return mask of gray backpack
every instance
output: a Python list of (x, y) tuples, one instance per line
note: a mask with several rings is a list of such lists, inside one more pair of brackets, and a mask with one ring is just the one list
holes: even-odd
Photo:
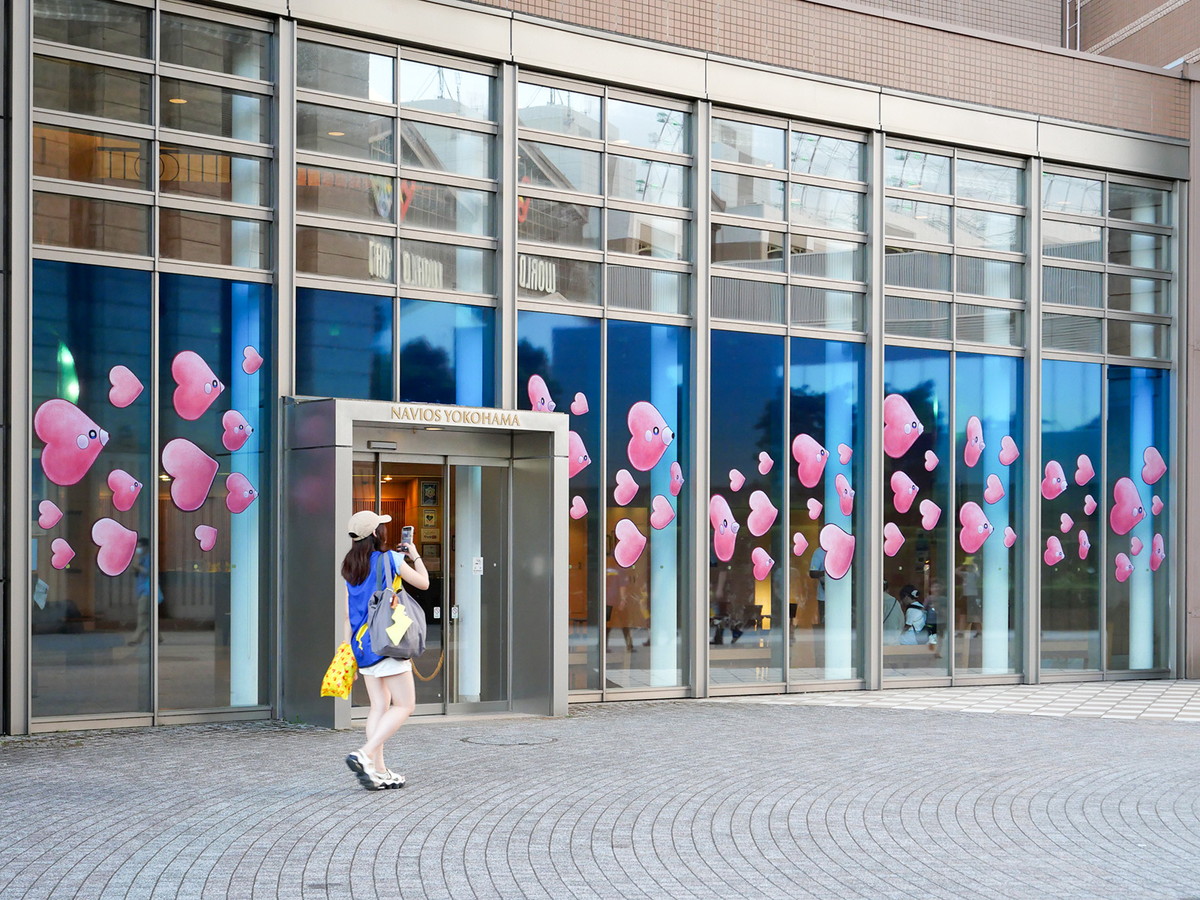
[[(395, 576), (390, 552), (385, 551), (378, 557), (375, 568), (376, 589), (369, 601), (367, 617), (371, 649), (381, 656), (408, 660), (421, 655), (425, 652), (427, 629), (426, 617), (422, 608), (403, 588), (398, 594), (392, 588)], [(394, 611), (402, 610), (412, 621), (406, 631), (394, 641), (388, 630), (393, 624)], [(383, 568), (384, 557), (388, 560), (388, 569), (391, 574), (385, 579)]]

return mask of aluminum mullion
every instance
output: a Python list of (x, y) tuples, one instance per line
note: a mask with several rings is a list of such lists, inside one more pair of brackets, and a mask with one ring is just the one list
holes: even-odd
[(711, 105), (703, 100), (696, 104), (693, 112), (695, 145), (700, 151), (691, 173), (695, 202), (695, 269), (693, 295), (693, 394), (695, 398), (693, 442), (693, 482), (697, 487), (689, 496), (691, 507), (691, 577), (693, 588), (689, 593), (695, 599), (692, 618), (691, 661), (693, 696), (709, 697), (711, 672), (708, 636), (709, 593), (707, 499), (710, 495), (711, 375), (711, 244), (708, 237), (711, 231), (711, 212), (706, 193), (698, 187), (710, 183)]
[(862, 656), (860, 669), (867, 690), (879, 690), (882, 685), (883, 649), (882, 645), (883, 511), (885, 500), (882, 445), (882, 405), (884, 381), (884, 251), (886, 239), (882, 232), (885, 191), (883, 183), (885, 136), (882, 132), (872, 132), (868, 146), (871, 163), (869, 176), (872, 193), (868, 222), (870, 265), (869, 313), (867, 319), (867, 389), (865, 393), (866, 440), (863, 452), (868, 455), (866, 537), (869, 549), (867, 555), (866, 602), (859, 605), (866, 618), (859, 630)]
[(517, 128), (517, 71), (515, 66), (506, 63), (500, 71), (498, 84), (501, 128), (499, 154), (501, 176), (496, 200), (498, 207), (498, 271), (496, 275), (499, 321), (496, 329), (497, 355), (499, 362), (499, 402), (501, 407), (515, 409), (517, 405), (517, 273), (517, 166), (516, 140)]

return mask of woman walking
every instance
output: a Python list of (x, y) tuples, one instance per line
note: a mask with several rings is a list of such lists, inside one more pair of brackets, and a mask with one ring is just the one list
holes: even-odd
[(343, 632), (343, 640), (351, 644), (370, 699), (370, 711), (366, 725), (366, 743), (346, 757), (346, 763), (367, 790), (404, 787), (405, 777), (386, 768), (383, 753), (384, 743), (399, 729), (415, 708), (415, 691), (411, 661), (380, 656), (355, 637), (366, 624), (370, 600), (376, 589), (376, 564), (380, 563), (388, 586), (398, 573), (405, 584), (421, 590), (429, 588), (429, 577), (424, 564), (410, 544), (400, 544), (399, 553), (387, 549), (386, 525), (392, 518), (365, 509), (350, 517), (348, 529), (353, 542), (342, 563), (341, 572), (347, 591)]

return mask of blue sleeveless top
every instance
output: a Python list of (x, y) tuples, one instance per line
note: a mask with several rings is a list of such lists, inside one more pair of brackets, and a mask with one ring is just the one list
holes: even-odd
[[(351, 646), (359, 668), (365, 668), (376, 664), (385, 658), (374, 651), (371, 646), (367, 622), (371, 597), (377, 589), (376, 569), (383, 552), (373, 551), (370, 558), (371, 569), (366, 579), (358, 585), (353, 585), (347, 582), (349, 616), (351, 628)], [(399, 571), (399, 561), (395, 551), (386, 551), (388, 557), (383, 562), (385, 580), (383, 586), (390, 586)]]

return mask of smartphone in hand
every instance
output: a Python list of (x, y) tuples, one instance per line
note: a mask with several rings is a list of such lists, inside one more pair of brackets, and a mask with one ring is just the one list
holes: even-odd
[(400, 542), (399, 549), (406, 552), (411, 548), (413, 539), (414, 531), (413, 526), (403, 526), (401, 530)]

